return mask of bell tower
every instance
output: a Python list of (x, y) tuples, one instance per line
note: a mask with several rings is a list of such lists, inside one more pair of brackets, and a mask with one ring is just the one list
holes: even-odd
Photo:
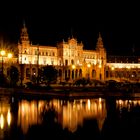
[(30, 43), (28, 34), (27, 29), (24, 21), (23, 26), (23, 28), (21, 30), (20, 40), (22, 45), (24, 48), (24, 49), (28, 49), (26, 48), (28, 47)]
[(103, 41), (102, 40), (101, 33), (99, 31), (99, 36), (97, 40), (96, 47), (97, 50), (103, 48), (104, 48)]
[(105, 72), (106, 58), (106, 50), (105, 50), (101, 35), (100, 31), (99, 33), (99, 36), (97, 40), (96, 47), (97, 55), (98, 69), (98, 75), (97, 79), (101, 80), (105, 80)]
[(18, 42), (19, 56), (19, 61), (21, 64), (25, 63), (26, 65), (27, 61), (27, 55), (31, 52), (29, 51), (30, 49), (30, 43), (28, 34), (26, 24), (25, 26), (25, 22), (23, 22), (23, 26), (21, 30), (20, 39), (19, 44)]

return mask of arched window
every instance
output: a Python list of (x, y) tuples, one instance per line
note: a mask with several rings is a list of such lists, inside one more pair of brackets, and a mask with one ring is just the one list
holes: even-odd
[(70, 70), (68, 70), (68, 76), (70, 79)]
[(30, 69), (28, 68), (26, 68), (26, 78), (29, 78), (30, 76)]
[(74, 64), (74, 60), (72, 58), (71, 62), (72, 66)]
[(68, 73), (67, 69), (66, 71), (65, 69), (65, 80), (66, 80)]
[(74, 70), (72, 70), (72, 79), (74, 79)]
[(68, 63), (68, 60), (65, 60), (65, 64), (67, 67)]
[(109, 72), (107, 70), (106, 72), (106, 78), (110, 77), (109, 76)]
[(80, 68), (79, 73), (79, 78), (83, 77), (82, 76), (82, 70)]
[(60, 78), (62, 75), (62, 70), (60, 68), (58, 72), (59, 76)]
[(36, 69), (34, 68), (32, 68), (32, 75), (36, 75)]
[(94, 70), (92, 70), (92, 78), (95, 79), (96, 77), (96, 71)]
[(78, 69), (76, 69), (75, 74), (75, 78), (79, 77), (78, 76)]

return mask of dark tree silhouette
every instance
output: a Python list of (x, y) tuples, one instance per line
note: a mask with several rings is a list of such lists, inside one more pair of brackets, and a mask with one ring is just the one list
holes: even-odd
[(58, 72), (53, 66), (49, 65), (48, 65), (44, 67), (42, 67), (41, 81), (42, 79), (44, 83), (45, 81), (47, 85), (50, 85), (50, 83), (57, 80), (57, 76)]
[(12, 66), (11, 66), (9, 70), (9, 74), (10, 84), (13, 88), (14, 87), (16, 86), (18, 81), (19, 81), (19, 72), (17, 68), (18, 67)]

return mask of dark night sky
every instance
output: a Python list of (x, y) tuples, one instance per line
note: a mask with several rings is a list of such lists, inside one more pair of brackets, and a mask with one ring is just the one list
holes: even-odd
[(67, 41), (67, 38), (71, 36), (71, 34), (78, 39), (79, 43), (81, 40), (84, 44), (86, 49), (95, 49), (96, 41), (97, 41), (98, 33), (101, 32), (103, 38), (104, 44), (107, 50), (111, 54), (118, 54), (125, 55), (132, 54), (132, 47), (135, 46), (135, 53), (140, 51), (140, 24), (139, 20), (140, 14), (139, 8), (137, 3), (115, 3), (115, 1), (112, 3), (99, 1), (95, 3), (92, 0), (80, 1), (73, 0), (69, 1), (67, 0), (63, 1), (59, 0), (53, 1), (55, 0), (47, 1), (30, 1), (22, 0), (18, 2), (11, 1), (6, 1), (3, 3), (1, 3), (1, 7), (0, 11), (1, 15), (0, 24), (0, 34), (5, 36), (11, 40), (11, 41), (18, 42), (21, 27), (24, 19), (29, 30), (28, 31), (31, 41), (35, 44), (55, 45), (57, 41), (58, 42), (64, 39)]

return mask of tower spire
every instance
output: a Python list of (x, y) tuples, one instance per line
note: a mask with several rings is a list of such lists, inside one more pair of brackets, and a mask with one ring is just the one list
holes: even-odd
[(103, 43), (101, 35), (101, 33), (99, 31), (99, 36), (97, 40), (96, 48), (103, 48)]
[(21, 30), (21, 36), (20, 37), (21, 43), (29, 43), (29, 38), (26, 25), (25, 22), (25, 20), (23, 20), (23, 26)]

